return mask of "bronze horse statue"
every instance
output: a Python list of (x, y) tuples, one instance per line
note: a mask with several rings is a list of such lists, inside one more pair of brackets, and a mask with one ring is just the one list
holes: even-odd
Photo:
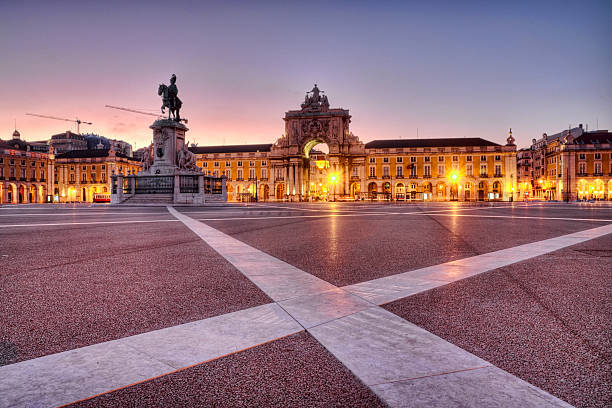
[(160, 84), (158, 90), (158, 95), (162, 96), (162, 103), (161, 110), (162, 114), (165, 114), (165, 108), (168, 107), (168, 119), (172, 119), (171, 114), (176, 122), (180, 122), (181, 120), (179, 111), (182, 105), (181, 101), (176, 95), (169, 96), (169, 87), (164, 84)]

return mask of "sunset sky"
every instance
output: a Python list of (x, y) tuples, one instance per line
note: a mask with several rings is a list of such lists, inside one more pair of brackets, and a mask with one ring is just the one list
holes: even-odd
[(349, 108), (353, 117), (350, 129), (364, 142), (376, 139), (405, 138), (422, 137), (480, 137), (504, 144), (508, 128), (512, 127), (519, 146), (525, 146), (544, 132), (553, 133), (582, 122), (592, 128), (612, 129), (612, 1), (540, 2), (310, 1), (136, 2), (2, 1), (0, 32), (2, 95), (0, 102), (0, 138), (9, 139), (15, 122), (25, 140), (41, 140), (71, 128), (71, 123), (24, 116), (28, 112), (86, 120), (95, 123), (80, 130), (132, 142), (139, 148), (150, 141), (152, 117), (110, 110), (106, 104), (156, 112), (162, 103), (156, 87), (175, 73), (183, 106), (181, 115), (189, 119), (188, 141), (203, 144), (273, 143), (284, 131), (283, 112), (297, 108), (315, 82), (326, 92), (333, 107)]

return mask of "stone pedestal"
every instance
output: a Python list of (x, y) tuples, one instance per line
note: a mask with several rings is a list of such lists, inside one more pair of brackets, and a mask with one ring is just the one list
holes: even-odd
[[(195, 155), (186, 150), (185, 134), (188, 129), (181, 123), (170, 120), (157, 120), (150, 127), (153, 131), (153, 162), (149, 168), (137, 174), (110, 176), (114, 187), (111, 196), (111, 203), (116, 204), (130, 203), (137, 205), (157, 204), (162, 205), (168, 204), (201, 205), (208, 201), (226, 201), (226, 178), (205, 176), (195, 164)], [(127, 178), (127, 189), (122, 188)]]
[(146, 173), (150, 175), (174, 175), (177, 167), (176, 162), (177, 153), (185, 144), (185, 134), (188, 129), (184, 124), (172, 120), (165, 119), (155, 121), (150, 127), (153, 131), (153, 148), (154, 162)]

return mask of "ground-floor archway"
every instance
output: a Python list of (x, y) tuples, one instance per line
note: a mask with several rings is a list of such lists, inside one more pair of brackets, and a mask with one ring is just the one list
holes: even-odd
[(284, 189), (285, 191), (284, 183), (278, 183), (276, 186), (276, 192), (275, 196), (277, 200), (282, 200), (284, 197)]
[(377, 182), (370, 182), (368, 185), (368, 197), (371, 199), (375, 199), (377, 195), (378, 191), (378, 187), (376, 183)]
[(432, 200), (433, 198), (433, 186), (431, 182), (424, 182), (423, 185), (423, 199), (426, 200)]
[(269, 199), (270, 189), (268, 185), (267, 184), (263, 184), (260, 188), (259, 195), (259, 200), (267, 201)]
[(464, 186), (464, 200), (467, 201), (471, 201), (471, 200), (475, 199), (474, 194), (474, 184), (471, 182), (466, 182)]
[(443, 182), (438, 182), (436, 186), (436, 199), (439, 200), (444, 200), (446, 195), (446, 184)]
[(353, 182), (350, 186), (350, 194), (352, 198), (356, 198), (359, 196), (360, 192), (360, 184), (357, 182)]
[(478, 201), (484, 201), (487, 195), (488, 191), (488, 186), (487, 182), (484, 181), (480, 181), (478, 185)]
[(403, 201), (406, 200), (406, 189), (403, 183), (397, 183), (395, 187), (395, 199), (399, 201)]

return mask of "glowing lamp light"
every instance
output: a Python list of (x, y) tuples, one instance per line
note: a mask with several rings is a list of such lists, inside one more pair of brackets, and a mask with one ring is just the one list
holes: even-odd
[(330, 175), (329, 179), (330, 183), (335, 184), (338, 182), (338, 175), (334, 173)]

